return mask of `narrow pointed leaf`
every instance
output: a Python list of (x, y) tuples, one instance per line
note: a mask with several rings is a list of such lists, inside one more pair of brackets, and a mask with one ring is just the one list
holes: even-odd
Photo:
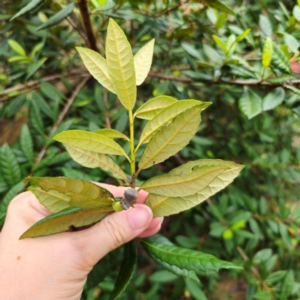
[(69, 130), (64, 132), (60, 133), (54, 137), (54, 140), (61, 142), (65, 145), (69, 146), (73, 146), (82, 149), (99, 153), (107, 154), (122, 155), (127, 156), (125, 152), (121, 147), (121, 146), (111, 139), (99, 134), (81, 130)]
[(86, 167), (90, 168), (94, 168), (98, 167), (102, 169), (107, 172), (111, 173), (113, 177), (118, 178), (124, 180), (128, 182), (128, 177), (114, 160), (108, 156), (104, 154), (98, 153), (91, 151), (81, 149), (76, 147), (70, 146), (66, 146), (66, 148), (71, 157), (77, 162)]
[(26, 53), (24, 49), (17, 41), (10, 39), (8, 41), (9, 46), (16, 52), (24, 59), (24, 56), (26, 59)]
[(142, 239), (141, 242), (142, 245), (146, 251), (153, 259), (157, 261), (164, 266), (175, 266), (181, 269), (190, 270), (194, 271), (198, 274), (201, 274), (201, 272), (215, 272), (222, 268), (229, 269), (233, 268), (236, 269), (242, 269), (242, 268), (231, 263), (219, 259), (212, 255), (197, 251), (188, 249), (182, 248), (172, 245), (157, 243), (154, 236), (146, 239)]
[(146, 78), (150, 70), (152, 62), (154, 48), (154, 44), (155, 40), (153, 39), (150, 41), (137, 52), (134, 57), (134, 62), (136, 78), (136, 85), (139, 85), (138, 86), (142, 84)]
[(117, 93), (116, 92), (110, 78), (109, 77), (107, 67), (107, 63), (105, 59), (98, 53), (88, 48), (76, 47), (85, 66), (88, 70), (91, 75), (105, 88), (113, 93)]
[(137, 258), (137, 250), (136, 243), (134, 240), (124, 245), (124, 256), (118, 276), (113, 290), (110, 296), (109, 300), (113, 300), (117, 299), (126, 288), (130, 281), (134, 273), (136, 268)]
[(41, 236), (46, 236), (70, 230), (73, 227), (77, 228), (94, 224), (101, 220), (109, 214), (113, 212), (112, 209), (107, 208), (103, 209), (99, 208), (91, 209), (86, 209), (75, 207), (71, 207), (73, 208), (68, 208), (54, 214), (50, 215), (43, 219), (37, 222), (21, 235), (20, 239), (40, 237)]
[(122, 133), (118, 131), (113, 129), (108, 129), (108, 128), (106, 129), (102, 129), (95, 131), (95, 133), (105, 136), (112, 139), (120, 138), (129, 141), (129, 138), (125, 135)]
[(28, 179), (35, 186), (28, 188), (34, 193), (41, 203), (51, 212), (57, 212), (67, 207), (93, 208), (110, 207), (114, 199), (113, 195), (107, 190), (88, 181), (80, 180), (71, 178), (57, 177), (52, 178), (48, 177), (38, 178), (40, 177), (32, 177)]
[(156, 116), (161, 110), (173, 104), (179, 100), (169, 96), (159, 96), (157, 97), (152, 99), (148, 101), (138, 108), (135, 113), (134, 116), (138, 118), (143, 119), (149, 120)]
[(122, 29), (118, 26), (116, 22), (111, 19), (109, 21), (107, 37), (106, 42), (106, 55), (107, 61), (108, 73), (118, 97), (124, 107), (128, 110), (132, 110), (135, 104), (136, 100), (136, 79), (134, 65), (134, 61), (132, 53), (131, 47)]
[(11, 21), (16, 18), (28, 12), (29, 12), (34, 9), (40, 5), (44, 2), (46, 1), (44, 0), (33, 0), (30, 2), (17, 13), (9, 20)]
[(284, 89), (280, 87), (277, 87), (266, 95), (263, 100), (262, 103), (262, 109), (265, 111), (273, 109), (278, 106), (283, 102), (285, 95)]
[(179, 167), (172, 170), (169, 174), (177, 176), (179, 175), (183, 177), (190, 173), (192, 169), (202, 166), (222, 166), (228, 168), (217, 176), (205, 187), (199, 191), (195, 194), (190, 196), (180, 197), (172, 197), (156, 195), (151, 193), (147, 198), (146, 203), (152, 210), (155, 217), (162, 216), (167, 216), (181, 212), (191, 208), (201, 203), (230, 184), (239, 174), (243, 167), (243, 166), (228, 161), (204, 159), (202, 160), (192, 161)]
[(216, 35), (214, 35), (212, 36), (217, 45), (222, 49), (225, 54), (229, 51), (228, 50), (226, 44)]
[(265, 68), (267, 68), (270, 64), (272, 59), (273, 49), (273, 45), (272, 41), (270, 37), (267, 37), (263, 47), (262, 56), (262, 63)]
[(34, 153), (33, 148), (33, 144), (32, 137), (27, 124), (24, 124), (21, 130), (20, 137), (20, 145), (23, 152), (25, 156), (28, 160), (30, 163), (33, 159)]
[(272, 65), (277, 68), (281, 71), (285, 73), (292, 74), (292, 72), (290, 64), (288, 59), (285, 55), (283, 51), (273, 42), (273, 50), (272, 61)]
[(179, 151), (185, 147), (194, 136), (198, 130), (201, 119), (200, 113), (202, 108), (198, 106), (186, 110), (182, 113), (170, 123), (157, 132), (146, 147), (140, 160), (139, 165), (139, 169), (145, 169), (150, 167), (155, 164), (162, 162)]
[(217, 165), (213, 166), (197, 166), (187, 174), (181, 175), (171, 175), (167, 174), (154, 177), (148, 180), (141, 185), (141, 188), (148, 192), (163, 196), (178, 197), (188, 196), (193, 195), (200, 191), (210, 184), (215, 178), (223, 172), (229, 168), (221, 165), (220, 166)]
[(37, 31), (48, 28), (55, 25), (60, 23), (63, 20), (69, 16), (72, 12), (75, 6), (75, 2), (72, 3), (68, 5), (50, 18), (47, 21), (37, 28)]
[(262, 99), (255, 93), (247, 88), (245, 88), (241, 98), (239, 100), (238, 104), (241, 111), (250, 119), (256, 116), (262, 112)]
[(203, 102), (195, 100), (182, 100), (168, 106), (159, 112), (154, 118), (149, 121), (143, 130), (140, 139), (139, 144), (147, 143), (156, 132), (161, 128), (166, 125), (170, 122), (177, 116), (181, 113), (190, 108), (197, 106), (201, 107), (201, 111), (208, 107), (212, 103), (208, 102)]

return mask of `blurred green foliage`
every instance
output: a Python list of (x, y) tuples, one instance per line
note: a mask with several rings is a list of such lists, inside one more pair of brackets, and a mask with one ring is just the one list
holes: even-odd
[[(245, 168), (234, 183), (203, 204), (179, 215), (165, 219), (161, 232), (177, 245), (209, 253), (242, 266), (244, 270), (223, 270), (217, 274), (199, 275), (200, 283), (185, 279), (158, 267), (145, 255), (139, 254), (139, 268), (130, 285), (120, 299), (248, 299), (266, 300), (271, 299), (300, 299), (299, 232), (300, 207), (298, 203), (300, 174), (299, 168), (300, 154), (300, 100), (298, 56), (299, 42), (300, 4), (295, 1), (274, 1), (270, 0), (252, 1), (185, 1), (93, 0), (88, 3), (98, 51), (104, 54), (106, 25), (109, 17), (114, 17), (126, 32), (135, 52), (151, 38), (156, 38), (154, 58), (150, 76), (138, 91), (139, 105), (154, 96), (165, 94), (181, 99), (193, 98), (214, 102), (203, 114), (204, 119), (197, 135), (183, 151), (163, 164), (140, 173), (146, 179), (175, 167), (187, 161), (202, 158), (219, 158), (245, 164)], [(25, 189), (23, 181), (28, 175), (41, 176), (58, 176), (114, 183), (99, 169), (86, 169), (72, 161), (61, 145), (53, 142), (52, 137), (60, 131), (71, 129), (95, 130), (111, 126), (127, 134), (127, 115), (113, 95), (107, 93), (98, 83), (91, 79), (81, 88), (88, 74), (75, 50), (75, 46), (90, 46), (80, 13), (78, 2), (72, 13), (57, 17), (58, 12), (74, 2), (70, 0), (38, 1), (38, 6), (11, 21), (9, 20), (31, 1), (4, 1), (0, 7), (0, 193), (0, 217), (3, 224), (7, 206), (15, 195)], [(100, 284), (90, 279), (82, 297), (83, 300), (108, 299), (117, 275), (121, 253), (115, 250), (105, 261), (111, 270)], [(58, 19), (57, 25), (37, 31), (50, 17)], [(120, 157), (118, 163), (122, 166), (124, 162)], [(144, 122), (137, 124), (141, 129)]]

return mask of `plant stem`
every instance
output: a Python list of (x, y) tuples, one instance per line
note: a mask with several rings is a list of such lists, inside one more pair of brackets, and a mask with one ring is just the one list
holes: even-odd
[(130, 143), (131, 161), (130, 163), (131, 167), (131, 177), (132, 175), (131, 187), (134, 188), (135, 186), (135, 157), (134, 140), (134, 121), (132, 111), (132, 109), (131, 109), (127, 112), (129, 112), (129, 117), (130, 135)]

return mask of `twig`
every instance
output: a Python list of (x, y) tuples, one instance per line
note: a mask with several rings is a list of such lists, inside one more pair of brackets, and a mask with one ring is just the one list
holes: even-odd
[[(50, 137), (57, 129), (63, 120), (65, 116), (69, 110), (76, 97), (80, 91), (81, 89), (89, 79), (91, 77), (90, 76), (81, 81), (80, 83), (76, 88), (69, 99), (68, 100), (65, 106), (59, 115), (49, 134)], [(35, 165), (38, 165), (41, 161), (45, 155), (47, 149), (47, 145), (45, 145), (41, 150), (35, 162)]]
[(106, 110), (105, 112), (105, 116), (106, 126), (107, 128), (111, 128), (110, 115), (109, 117), (108, 108), (109, 110), (108, 97), (107, 91), (105, 88), (103, 91), (103, 98)]
[(80, 12), (84, 27), (88, 42), (88, 46), (93, 50), (97, 52), (98, 52), (98, 49), (96, 43), (95, 35), (94, 35), (90, 17), (87, 0), (79, 0), (77, 2)]
[(79, 29), (70, 17), (68, 18), (67, 19), (68, 22), (74, 30), (78, 32), (78, 33), (84, 40), (87, 45), (88, 43), (87, 36), (85, 34), (80, 27)]

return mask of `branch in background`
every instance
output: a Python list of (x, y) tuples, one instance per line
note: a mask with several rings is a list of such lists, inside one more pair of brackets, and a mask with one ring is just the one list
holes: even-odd
[(79, 0), (77, 3), (79, 8), (85, 31), (87, 37), (88, 43), (89, 48), (97, 52), (98, 52), (98, 47), (97, 49), (96, 41), (92, 26), (89, 12), (88, 7), (88, 1), (86, 0)]
[[(80, 83), (76, 88), (69, 99), (58, 117), (49, 134), (50, 138), (53, 135), (63, 120), (69, 110), (75, 99), (78, 94), (82, 88), (86, 83), (89, 80), (90, 76), (89, 76), (82, 81)], [(47, 143), (41, 150), (35, 162), (35, 165), (38, 165), (41, 161), (45, 155), (47, 148)]]

